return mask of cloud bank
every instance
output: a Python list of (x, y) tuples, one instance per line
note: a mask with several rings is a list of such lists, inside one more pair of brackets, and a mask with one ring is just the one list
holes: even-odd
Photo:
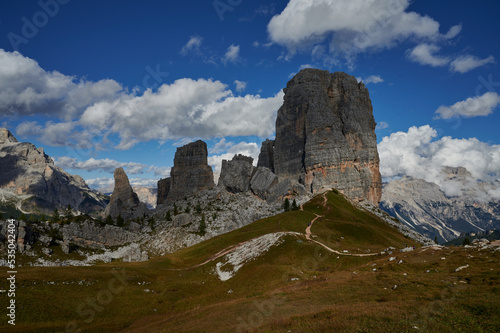
[(155, 175), (163, 177), (168, 177), (170, 173), (170, 168), (151, 166), (134, 162), (121, 162), (107, 158), (105, 159), (97, 159), (91, 158), (85, 161), (79, 161), (75, 158), (67, 157), (60, 157), (55, 160), (56, 165), (64, 169), (83, 170), (90, 172), (95, 171), (100, 171), (113, 173), (116, 168), (123, 167), (127, 174), (137, 175), (152, 171)]
[(447, 41), (459, 35), (462, 29), (462, 24), (456, 24), (443, 33), (439, 22), (430, 17), (409, 10), (412, 0), (381, 0), (377, 1), (355, 0), (290, 0), (284, 10), (272, 18), (268, 24), (268, 34), (271, 41), (288, 49), (288, 55), (284, 58), (290, 58), (300, 51), (309, 51), (313, 57), (320, 58), (329, 64), (336, 63), (337, 56), (345, 58), (348, 64), (352, 66), (357, 55), (361, 53), (376, 52), (392, 48), (405, 43), (416, 43), (415, 47), (408, 52), (408, 58), (415, 62), (436, 67), (450, 65), (450, 71), (464, 73), (495, 61), (492, 56), (482, 60), (472, 55), (461, 56), (456, 58), (444, 56), (440, 56), (436, 54)]
[[(46, 72), (35, 61), (16, 52), (7, 52), (0, 49), (0, 111), (3, 115), (11, 118), (33, 116), (19, 125), (15, 131), (22, 137), (36, 136), (45, 144), (55, 146), (75, 146), (79, 148), (85, 148), (105, 146), (120, 149), (129, 149), (137, 143), (154, 140), (163, 141), (189, 137), (206, 139), (229, 136), (252, 136), (267, 137), (274, 132), (273, 124), (277, 111), (283, 100), (283, 93), (279, 92), (275, 96), (266, 98), (256, 95), (235, 96), (225, 83), (211, 79), (180, 79), (168, 84), (164, 84), (154, 91), (150, 88), (140, 95), (135, 91), (131, 93), (125, 91), (121, 85), (111, 79), (93, 82), (66, 76), (58, 72)], [(239, 47), (229, 47), (227, 58), (228, 62), (238, 61)], [(186, 47), (195, 47), (200, 43), (194, 36)], [(235, 88), (241, 92), (244, 88), (244, 82), (237, 82)], [(34, 116), (50, 117), (51, 121), (42, 122)]]
[(290, 0), (285, 9), (279, 14), (273, 17), (268, 25), (269, 35), (272, 41), (288, 48), (292, 53), (305, 46), (317, 44), (325, 40), (330, 40), (330, 50), (346, 53), (356, 53), (393, 47), (399, 43), (412, 38), (436, 41), (455, 37), (462, 30), (460, 25), (453, 26), (446, 34), (440, 33), (440, 24), (430, 17), (407, 11), (410, 4), (409, 0), (388, 1), (339, 0)]
[[(491, 201), (500, 200), (500, 195), (498, 179), (500, 179), (500, 145), (491, 145), (473, 138), (467, 139), (455, 139), (447, 136), (435, 141), (438, 132), (428, 125), (420, 127), (412, 127), (406, 132), (398, 132), (384, 138), (378, 146), (381, 163), (380, 170), (382, 175), (385, 180), (406, 175), (438, 184), (447, 196), (456, 196), (473, 191), (478, 201)], [(447, 174), (442, 171), (446, 167), (464, 167), (472, 174), (467, 183), (450, 182)]]
[(78, 115), (82, 109), (94, 103), (113, 100), (124, 92), (123, 87), (117, 82), (113, 80), (101, 80), (97, 82), (93, 82), (71, 76), (67, 76), (57, 71), (44, 71), (35, 60), (25, 57), (18, 52), (10, 52), (0, 49), (0, 113), (4, 116), (27, 116), (34, 115), (55, 116), (68, 120)]

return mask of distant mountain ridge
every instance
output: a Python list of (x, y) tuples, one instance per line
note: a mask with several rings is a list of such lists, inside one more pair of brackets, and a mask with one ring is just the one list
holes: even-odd
[(10, 200), (2, 200), (0, 204), (10, 204), (14, 202), (18, 209), (24, 212), (50, 214), (56, 209), (65, 209), (70, 205), (74, 211), (89, 214), (96, 214), (104, 210), (107, 204), (105, 197), (92, 191), (80, 176), (70, 174), (55, 165), (53, 159), (45, 153), (43, 148), (36, 148), (32, 143), (20, 143), (6, 128), (0, 128), (0, 189), (6, 194), (1, 197)]
[(459, 237), (448, 242), (443, 245), (447, 245), (446, 246), (452, 245), (459, 246), (463, 244), (464, 244), (464, 240), (467, 239), (471, 242), (472, 242), (476, 239), (486, 239), (490, 241), (499, 240), (500, 238), (500, 230), (488, 230), (486, 231), (474, 232), (466, 233), (462, 233)]
[[(446, 196), (438, 185), (426, 181), (405, 176), (401, 179), (384, 184), (381, 204), (381, 208), (415, 230), (432, 239), (436, 237), (441, 244), (459, 237), (462, 232), (482, 232), (492, 229), (500, 229), (500, 202), (482, 202), (470, 193), (473, 188), (459, 196), (452, 197)], [(449, 173), (453, 181), (457, 181), (469, 174), (464, 168), (445, 168), (444, 172)]]

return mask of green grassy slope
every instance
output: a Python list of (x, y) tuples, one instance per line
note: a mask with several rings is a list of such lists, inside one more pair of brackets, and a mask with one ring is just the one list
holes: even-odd
[[(451, 248), (442, 250), (423, 249), (373, 215), (355, 208), (340, 195), (329, 192), (326, 205), (323, 196), (318, 196), (305, 205), (303, 211), (292, 211), (254, 222), (250, 225), (167, 256), (154, 258), (144, 263), (112, 263), (88, 267), (18, 268), (17, 319), (15, 327), (7, 325), (6, 320), (0, 321), (0, 332), (52, 332), (56, 331), (109, 332), (116, 331), (137, 332), (295, 332), (392, 332), (419, 331), (492, 331), (500, 325), (498, 294), (500, 252), (480, 252), (470, 249)], [(285, 231), (297, 232), (303, 235), (286, 235), (283, 242), (242, 267), (233, 278), (223, 282), (213, 272), (218, 259), (196, 268), (192, 268), (228, 247), (266, 234)], [(389, 256), (354, 257), (331, 253), (318, 244), (306, 240), (303, 233), (315, 214), (320, 215), (312, 227), (313, 238), (335, 250), (363, 254), (379, 252), (388, 247), (417, 246), (417, 250), (409, 253), (395, 253), (397, 260), (389, 261)], [(0, 288), (5, 289), (6, 274), (0, 272)], [(454, 269), (466, 263), (471, 266), (457, 274)], [(8, 299), (2, 294), (3, 305)]]

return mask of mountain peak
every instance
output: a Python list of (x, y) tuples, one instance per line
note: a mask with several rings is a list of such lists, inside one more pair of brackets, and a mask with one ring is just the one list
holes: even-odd
[(8, 129), (4, 128), (0, 128), (0, 144), (8, 143), (10, 142), (17, 143), (18, 141), (14, 136)]

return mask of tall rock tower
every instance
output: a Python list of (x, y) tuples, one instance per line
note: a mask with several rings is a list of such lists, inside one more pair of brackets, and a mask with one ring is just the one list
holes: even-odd
[(341, 72), (332, 73), (315, 69), (304, 69), (288, 82), (285, 92), (284, 103), (278, 112), (276, 123), (276, 139), (274, 145), (274, 169), (278, 177), (300, 182), (312, 194), (324, 186), (330, 186), (337, 189), (346, 195), (356, 200), (367, 200), (378, 206), (381, 197), (382, 187), (375, 131), (376, 124), (368, 91), (363, 83), (358, 83), (356, 78)]
[(112, 218), (116, 218), (120, 215), (126, 220), (142, 217), (148, 212), (148, 210), (145, 204), (141, 203), (137, 195), (133, 190), (125, 171), (121, 167), (114, 170), (114, 174), (115, 186), (109, 203), (104, 212), (104, 216), (111, 216)]
[(203, 190), (215, 187), (212, 168), (208, 165), (207, 160), (208, 153), (206, 142), (199, 140), (178, 148), (175, 154), (174, 161), (174, 166), (171, 170), (171, 177), (165, 179), (161, 179), (158, 183), (158, 204), (168, 203), (172, 203), (185, 197), (193, 195)]

